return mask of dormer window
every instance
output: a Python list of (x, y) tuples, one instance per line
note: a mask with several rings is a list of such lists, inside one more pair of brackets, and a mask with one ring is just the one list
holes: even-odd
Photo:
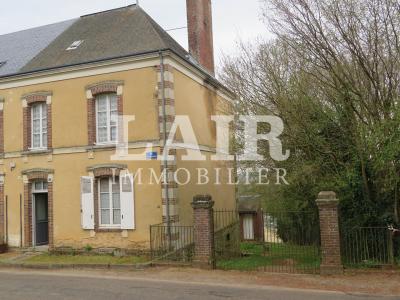
[(74, 41), (66, 50), (67, 51), (75, 50), (85, 41), (83, 40), (76, 40), (78, 41)]

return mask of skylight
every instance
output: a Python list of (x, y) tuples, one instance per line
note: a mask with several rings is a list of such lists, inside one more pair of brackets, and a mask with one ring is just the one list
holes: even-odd
[(72, 50), (76, 50), (84, 41), (85, 40), (76, 40), (78, 41), (74, 41), (66, 50), (68, 51)]

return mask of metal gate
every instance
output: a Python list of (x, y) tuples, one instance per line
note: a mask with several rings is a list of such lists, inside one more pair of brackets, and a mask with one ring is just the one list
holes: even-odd
[[(217, 268), (224, 269), (253, 270), (271, 272), (294, 273), (318, 273), (320, 265), (320, 236), (318, 211), (285, 211), (283, 212), (269, 212), (265, 214), (264, 221), (265, 225), (264, 232), (264, 242), (250, 242), (240, 241), (240, 219), (235, 223), (238, 229), (240, 245), (235, 247), (233, 251), (230, 252), (226, 250), (221, 251), (221, 247), (216, 247), (216, 262)], [(219, 216), (214, 219), (224, 218), (220, 216), (225, 214), (225, 218), (230, 219), (228, 212), (218, 212)]]

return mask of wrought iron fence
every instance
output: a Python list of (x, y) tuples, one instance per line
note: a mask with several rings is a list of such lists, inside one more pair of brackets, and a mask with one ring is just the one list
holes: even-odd
[(240, 225), (239, 215), (237, 211), (231, 210), (214, 210), (214, 237), (215, 257), (216, 259), (236, 257), (240, 256), (240, 242), (241, 238)]
[[(240, 247), (241, 256), (232, 257), (223, 257), (217, 260), (217, 267), (223, 269), (256, 270), (269, 272), (292, 273), (318, 273), (320, 264), (320, 236), (318, 211), (293, 211), (273, 212), (271, 211), (266, 214), (264, 219), (265, 225), (264, 231), (265, 237), (265, 242), (241, 242)], [(241, 223), (238, 219), (239, 229)]]
[(193, 226), (185, 226), (169, 225), (166, 223), (155, 225), (150, 225), (150, 241), (151, 257), (154, 262), (156, 260), (161, 261), (186, 262), (191, 262), (194, 254), (194, 239)]
[(265, 219), (265, 243), (262, 250), (262, 255), (264, 258), (264, 265), (259, 269), (270, 272), (295, 273), (318, 273), (321, 259), (320, 254), (320, 233), (318, 212), (314, 211), (281, 211), (279, 212), (267, 212)]
[(394, 256), (394, 242), (393, 233), (386, 227), (359, 227), (347, 228), (341, 228), (341, 252), (343, 264), (347, 267), (379, 267), (391, 265), (394, 265), (395, 261)]

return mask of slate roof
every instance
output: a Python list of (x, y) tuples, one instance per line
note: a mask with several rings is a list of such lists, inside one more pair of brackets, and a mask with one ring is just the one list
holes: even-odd
[[(83, 16), (77, 19), (6, 35), (0, 36), (0, 61), (7, 61), (6, 65), (0, 68), (0, 77), (13, 74), (26, 73), (72, 65), (76, 65), (115, 58), (153, 52), (160, 50), (170, 49), (183, 58), (187, 59), (188, 52), (182, 47), (141, 8), (135, 5), (89, 15)], [(73, 42), (80, 40), (84, 42), (75, 50), (65, 51)]]
[(75, 20), (66, 21), (54, 24), (26, 30), (4, 35), (0, 35), (0, 62), (6, 62), (0, 69), (0, 77), (5, 75), (17, 73), (22, 68), (45, 48), (59, 35), (67, 29)]

